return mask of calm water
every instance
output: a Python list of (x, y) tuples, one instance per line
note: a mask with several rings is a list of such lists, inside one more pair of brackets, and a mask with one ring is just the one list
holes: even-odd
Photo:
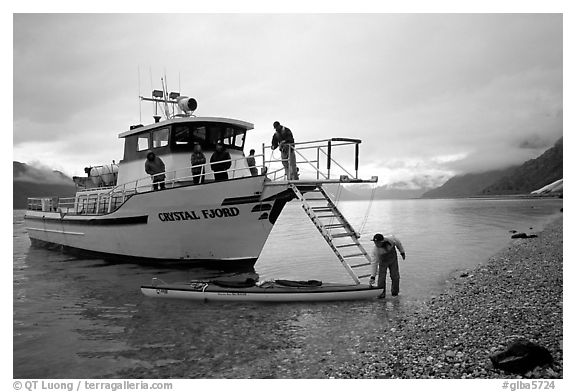
[[(407, 260), (401, 263), (401, 292), (399, 297), (382, 301), (287, 304), (231, 304), (201, 303), (147, 298), (140, 294), (139, 286), (155, 277), (171, 282), (218, 274), (214, 271), (198, 270), (173, 270), (130, 264), (113, 264), (97, 259), (81, 259), (45, 249), (31, 247), (23, 222), (24, 211), (14, 211), (13, 229), (14, 251), (13, 275), (14, 305), (14, 378), (172, 377), (319, 377), (319, 368), (328, 362), (350, 359), (366, 335), (377, 333), (394, 317), (410, 304), (438, 293), (452, 272), (476, 266), (508, 243), (511, 229), (528, 232), (537, 231), (561, 212), (562, 201), (557, 199), (538, 200), (411, 200), (374, 202), (362, 233), (362, 240), (368, 248), (374, 232), (393, 233), (403, 242), (407, 255)], [(298, 205), (290, 203), (280, 217), (255, 267), (261, 278), (315, 279), (348, 283), (349, 278)], [(344, 202), (339, 206), (358, 230), (367, 212), (368, 202)]]

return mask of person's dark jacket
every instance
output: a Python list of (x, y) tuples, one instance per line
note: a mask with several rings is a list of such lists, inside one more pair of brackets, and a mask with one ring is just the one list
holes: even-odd
[[(201, 152), (193, 152), (191, 155), (191, 166), (193, 166), (202, 165), (206, 163), (206, 159), (203, 153)], [(192, 173), (196, 174), (201, 172), (202, 171), (202, 167), (200, 166), (192, 168)]]
[(252, 176), (254, 176), (258, 175), (258, 170), (256, 167), (255, 157), (252, 155), (248, 155), (250, 156), (246, 157), (246, 161)]
[[(212, 171), (217, 172), (228, 170), (231, 166), (231, 160), (230, 162), (231, 157), (228, 151), (222, 150), (221, 152), (215, 151), (212, 155), (210, 159), (210, 163)], [(227, 162), (220, 162), (222, 161), (229, 161)]]
[(292, 133), (290, 129), (286, 127), (282, 126), (282, 128), (279, 132), (275, 132), (272, 138), (272, 143), (271, 141), (272, 149), (276, 149), (282, 141), (292, 144), (294, 143), (294, 138)]
[(165, 178), (165, 174), (157, 175), (156, 174), (165, 172), (165, 166), (163, 161), (162, 161), (157, 155), (153, 161), (146, 160), (145, 165), (145, 169), (146, 173), (152, 175), (156, 181), (163, 181)]

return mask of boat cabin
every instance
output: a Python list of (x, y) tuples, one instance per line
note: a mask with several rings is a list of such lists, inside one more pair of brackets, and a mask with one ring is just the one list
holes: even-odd
[(232, 165), (229, 171), (229, 179), (251, 176), (245, 160), (239, 159), (245, 156), (243, 150), (247, 131), (253, 129), (253, 124), (239, 120), (214, 117), (184, 117), (170, 119), (145, 126), (132, 126), (130, 130), (120, 134), (119, 137), (125, 139), (123, 158), (119, 164), (118, 184), (128, 183), (147, 176), (144, 166), (147, 154), (151, 151), (161, 158), (166, 168), (166, 180), (169, 181), (191, 175), (190, 166), (190, 159), (195, 143), (199, 143), (206, 158), (207, 163), (205, 167), (205, 181), (214, 180), (213, 172), (210, 168), (210, 159), (217, 143), (221, 141), (231, 156)]

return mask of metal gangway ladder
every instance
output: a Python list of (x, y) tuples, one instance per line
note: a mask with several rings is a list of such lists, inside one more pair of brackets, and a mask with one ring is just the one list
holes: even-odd
[(372, 259), (359, 241), (360, 236), (340, 211), (320, 182), (295, 181), (289, 185), (292, 190), (301, 203), (303, 209), (345, 269), (352, 278), (356, 284), (360, 284), (362, 279), (371, 276)]

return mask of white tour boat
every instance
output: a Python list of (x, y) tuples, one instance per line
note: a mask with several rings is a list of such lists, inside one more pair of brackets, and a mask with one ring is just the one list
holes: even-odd
[[(198, 117), (193, 114), (197, 107), (196, 100), (163, 90), (154, 90), (151, 98), (140, 97), (141, 101), (152, 101), (156, 107), (155, 122), (146, 126), (136, 125), (118, 136), (124, 140), (124, 157), (117, 165), (107, 165), (86, 169), (87, 177), (75, 178), (78, 192), (71, 198), (29, 198), (25, 219), (26, 228), (32, 243), (55, 245), (62, 249), (131, 262), (183, 263), (213, 267), (238, 269), (254, 265), (277, 219), (288, 201), (298, 199), (306, 212), (357, 285), (368, 275), (357, 274), (356, 268), (369, 267), (370, 258), (358, 240), (359, 236), (340, 212), (323, 185), (328, 184), (377, 182), (377, 176), (364, 181), (358, 177), (359, 139), (335, 138), (297, 143), (290, 147), (296, 155), (300, 180), (287, 179), (280, 157), (275, 159), (270, 146), (262, 145), (262, 152), (255, 156), (257, 170), (251, 170), (243, 150), (248, 132), (254, 128), (253, 124), (241, 120), (219, 117)], [(153, 189), (151, 176), (145, 173), (146, 155), (152, 151), (165, 163), (165, 188)], [(229, 153), (231, 166), (226, 171), (228, 178), (216, 180), (210, 164), (210, 159), (218, 142), (222, 142)], [(351, 160), (354, 169), (348, 170), (335, 160), (335, 150), (351, 149), (353, 154)], [(206, 159), (206, 164), (195, 166), (193, 176), (190, 158), (194, 144), (200, 144)], [(164, 111), (164, 120), (158, 114), (159, 105)], [(194, 181), (199, 177), (196, 170), (201, 170), (202, 181)], [(163, 291), (154, 287), (154, 293)]]

